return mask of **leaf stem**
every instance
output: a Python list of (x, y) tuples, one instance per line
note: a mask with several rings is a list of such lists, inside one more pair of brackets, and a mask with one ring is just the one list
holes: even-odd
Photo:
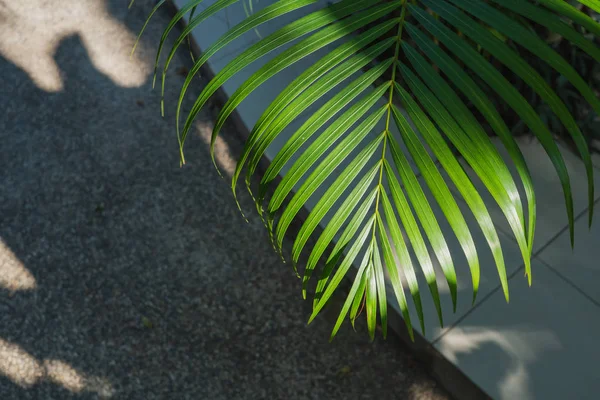
[[(389, 128), (393, 103), (394, 86), (400, 51), (400, 47), (403, 29), (406, 13), (406, 8), (407, 0), (403, 0), (403, 3), (401, 11), (401, 15), (396, 36), (397, 41), (396, 44), (394, 58), (392, 65), (392, 74), (391, 78), (387, 109), (386, 126), (384, 134), (383, 144), (379, 170), (379, 174), (377, 195), (375, 203), (375, 215), (377, 216), (379, 213), (380, 195), (383, 188), (382, 186), (384, 166), (384, 162), (387, 148), (387, 141), (389, 133)], [(377, 222), (373, 223), (372, 242), (375, 241)]]
[(392, 65), (392, 72), (391, 83), (388, 101), (388, 111), (386, 121), (386, 137), (388, 135), (391, 116), (391, 108), (393, 104), (392, 100), (393, 100), (394, 83), (395, 81), (399, 58), (401, 40), (406, 13), (406, 0), (405, 0), (401, 11), (401, 15), (398, 27), (397, 35), (396, 39), (397, 39), (395, 51), (394, 58)]

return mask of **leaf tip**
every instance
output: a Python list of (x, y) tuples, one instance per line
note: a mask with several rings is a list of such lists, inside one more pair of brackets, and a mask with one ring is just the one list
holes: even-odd
[(415, 339), (414, 332), (411, 326), (408, 326), (407, 329), (408, 329), (408, 333), (412, 343), (416, 342), (415, 341)]
[(374, 331), (369, 333), (370, 342), (373, 343), (375, 339), (375, 333)]
[(575, 241), (574, 223), (572, 221), (569, 225), (570, 237), (570, 241), (572, 251), (574, 249)]
[[(213, 143), (211, 143), (210, 150), (210, 154), (213, 165), (215, 168), (218, 174), (221, 179), (225, 179), (225, 178), (221, 171), (219, 167), (215, 156)], [(179, 146), (182, 147), (183, 147), (183, 143)]]
[(247, 223), (249, 223), (249, 221), (242, 209), (241, 205), (237, 196), (237, 194), (235, 190), (235, 187), (232, 187), (232, 189), (234, 200), (238, 209), (238, 210), (245, 221)]
[(455, 283), (451, 288), (451, 297), (453, 308), (453, 313), (456, 313), (457, 305), (457, 288)]

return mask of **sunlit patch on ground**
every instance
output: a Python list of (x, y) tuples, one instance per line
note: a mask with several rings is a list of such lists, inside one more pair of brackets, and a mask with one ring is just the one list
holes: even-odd
[(54, 58), (56, 49), (63, 39), (69, 36), (78, 35), (81, 39), (94, 66), (116, 84), (122, 87), (139, 87), (145, 82), (150, 70), (146, 63), (142, 63), (136, 56), (129, 58), (129, 52), (135, 41), (135, 36), (121, 23), (110, 16), (103, 1), (64, 0), (59, 7), (55, 3), (42, 0), (33, 0), (14, 2), (0, 1), (0, 55), (25, 71), (39, 88), (49, 92), (57, 92), (63, 89), (63, 79)]
[(440, 342), (440, 350), (453, 364), (458, 364), (460, 357), (472, 353), (485, 346), (493, 345), (502, 350), (510, 359), (510, 367), (506, 369), (504, 376), (498, 376), (498, 388), (503, 398), (531, 398), (529, 386), (528, 364), (532, 364), (537, 360), (538, 356), (547, 352), (561, 350), (561, 345), (558, 339), (552, 332), (533, 330), (528, 328), (514, 329), (490, 329), (475, 327), (460, 328), (454, 327), (451, 335), (444, 336)]
[(114, 394), (114, 390), (108, 381), (102, 378), (86, 376), (76, 370), (68, 364), (59, 360), (47, 360), (39, 361), (19, 346), (1, 339), (0, 340), (0, 373), (16, 384), (24, 388), (28, 388), (36, 384), (47, 380), (61, 386), (74, 393), (79, 393), (84, 391), (95, 392), (102, 398), (111, 398)]
[(31, 273), (21, 262), (11, 250), (10, 250), (0, 238), (0, 289), (8, 290), (11, 294), (17, 291), (36, 289), (37, 285), (36, 281)]
[(0, 373), (8, 378), (16, 384), (22, 387), (31, 387), (43, 377), (43, 371), (39, 362), (32, 356), (26, 352), (19, 346), (0, 339)]
[[(232, 155), (228, 144), (219, 135), (215, 141), (214, 150), (217, 163), (222, 173), (226, 173), (228, 176), (232, 176), (236, 167), (236, 161)], [(206, 144), (210, 146), (213, 129), (213, 125), (203, 122), (198, 124), (197, 125), (199, 135)]]

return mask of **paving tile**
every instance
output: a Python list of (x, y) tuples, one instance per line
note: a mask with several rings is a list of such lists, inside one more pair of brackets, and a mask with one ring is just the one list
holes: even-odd
[[(535, 138), (523, 137), (517, 139), (530, 170), (537, 197), (537, 222), (535, 236), (534, 251), (543, 247), (563, 229), (568, 225), (565, 203), (560, 182), (553, 166), (543, 148)], [(576, 216), (587, 209), (587, 181), (585, 169), (580, 158), (559, 144), (569, 173), (574, 201), (574, 211)], [(497, 226), (504, 231), (512, 235), (509, 225), (500, 209), (482, 184), (470, 168), (466, 166), (467, 171), (474, 177), (473, 181), (480, 190)], [(520, 191), (522, 199), (525, 199), (524, 191), (510, 159), (499, 140), (493, 139), (501, 154), (510, 166)], [(600, 187), (600, 173), (595, 173), (596, 187)]]
[[(194, 32), (194, 36), (201, 48), (206, 48), (229, 30), (243, 21), (249, 16), (249, 9), (244, 7), (244, 2), (238, 2), (214, 14), (196, 28)], [(242, 35), (226, 48), (222, 50), (214, 56), (215, 60), (222, 58), (227, 53), (237, 50), (241, 48), (245, 49), (250, 45), (269, 35), (277, 30), (307, 14), (321, 9), (328, 2), (323, 0), (321, 1), (301, 8), (275, 18)], [(273, 1), (253, 2), (253, 8), (255, 13), (275, 2)], [(207, 0), (202, 3), (204, 9), (212, 4), (217, 0)], [(185, 4), (188, 0), (175, 0), (178, 6)]]
[(501, 292), (495, 293), (434, 344), (437, 349), (494, 399), (519, 400), (538, 399), (542, 400), (565, 399), (595, 399), (600, 389), (600, 382), (598, 378), (597, 363), (600, 358), (600, 348), (597, 344), (597, 333), (600, 328), (600, 309), (593, 303), (540, 262), (534, 262), (534, 284), (529, 289), (521, 272), (517, 272), (511, 280), (511, 302), (507, 305)]
[(597, 170), (596, 173), (600, 173), (600, 154), (595, 153), (595, 154), (592, 155), (592, 161)]
[[(450, 326), (471, 309), (472, 292), (471, 275), (467, 262), (461, 247), (444, 215), (426, 188), (426, 193), (443, 232), (453, 259), (457, 275), (458, 289), (457, 311), (453, 314), (451, 298), (447, 283), (440, 266), (431, 248), (430, 253), (436, 272), (445, 326)], [(460, 198), (458, 203), (470, 229), (479, 255), (481, 274), (480, 287), (476, 303), (481, 302), (491, 291), (500, 286), (500, 281), (494, 260), (486, 240), (469, 208)], [(433, 301), (422, 273), (418, 270), (418, 274), (425, 319), (425, 338), (431, 341), (435, 340), (443, 331), (439, 324)], [(498, 234), (500, 239), (508, 276), (523, 264), (519, 249), (511, 239), (499, 231)], [(411, 321), (418, 329), (418, 318), (410, 299), (409, 306), (411, 310)], [(400, 312), (399, 306), (395, 300), (391, 300), (391, 304)], [(423, 188), (427, 186), (422, 177), (420, 181)], [(412, 257), (416, 269), (418, 266)], [(387, 297), (392, 298), (392, 291)]]
[[(596, 301), (600, 303), (600, 249), (598, 245), (600, 242), (600, 222), (596, 217), (590, 230), (588, 227), (588, 219), (587, 214), (577, 220), (576, 225), (575, 248), (571, 248), (569, 233), (565, 232), (562, 234), (537, 256), (585, 293)], [(596, 204), (596, 211), (600, 207)]]
[[(241, 3), (237, 3), (232, 6), (220, 11), (214, 15), (205, 20), (195, 28), (192, 34), (196, 42), (201, 49), (207, 49), (231, 28), (243, 20), (243, 7)], [(213, 62), (222, 58), (231, 52), (242, 48), (246, 48), (252, 43), (253, 39), (251, 35), (243, 35), (233, 41), (225, 48), (216, 53), (211, 59)], [(175, 4), (180, 7), (187, 4), (188, 0), (175, 0)], [(208, 0), (202, 3), (204, 8), (211, 5), (216, 0)], [(236, 12), (237, 8), (241, 8), (241, 12)], [(199, 9), (196, 14), (200, 11)]]
[[(287, 25), (311, 13), (322, 9), (333, 2), (329, 0), (320, 0), (312, 4), (307, 5), (291, 12), (284, 14), (263, 24), (254, 31), (247, 34), (248, 38), (251, 42), (257, 42), (262, 38), (266, 37)], [(262, 1), (255, 4), (254, 9), (255, 13), (275, 2), (274, 0)], [(236, 14), (235, 18), (245, 18), (247, 14), (241, 3), (237, 9), (232, 9)], [(306, 38), (305, 35), (302, 39)]]

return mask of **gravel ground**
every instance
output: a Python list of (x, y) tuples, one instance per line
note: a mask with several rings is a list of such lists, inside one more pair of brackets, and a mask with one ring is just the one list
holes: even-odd
[[(189, 143), (186, 168), (179, 168), (173, 117), (160, 118), (158, 93), (151, 90), (149, 75), (156, 44), (170, 16), (166, 9), (159, 11), (135, 58), (129, 59), (130, 45), (154, 2), (137, 0), (133, 10), (127, 11), (127, 1), (35, 0), (15, 2), (0, 1), (0, 181), (0, 399), (328, 399), (447, 399), (445, 394), (395, 337), (370, 344), (361, 323), (358, 334), (346, 325), (330, 345), (327, 340), (332, 323), (323, 316), (307, 327), (310, 304), (301, 300), (298, 280), (273, 252), (259, 219), (244, 223), (225, 184), (212, 168), (205, 140), (215, 116), (216, 104), (199, 116), (196, 135)], [(166, 99), (172, 105), (178, 94), (183, 69), (191, 67), (186, 52), (180, 53), (169, 72)], [(241, 142), (231, 125), (224, 130), (219, 154), (226, 170)], [(191, 93), (196, 95), (205, 83), (198, 79)], [(244, 208), (252, 210), (249, 198), (241, 197)]]

